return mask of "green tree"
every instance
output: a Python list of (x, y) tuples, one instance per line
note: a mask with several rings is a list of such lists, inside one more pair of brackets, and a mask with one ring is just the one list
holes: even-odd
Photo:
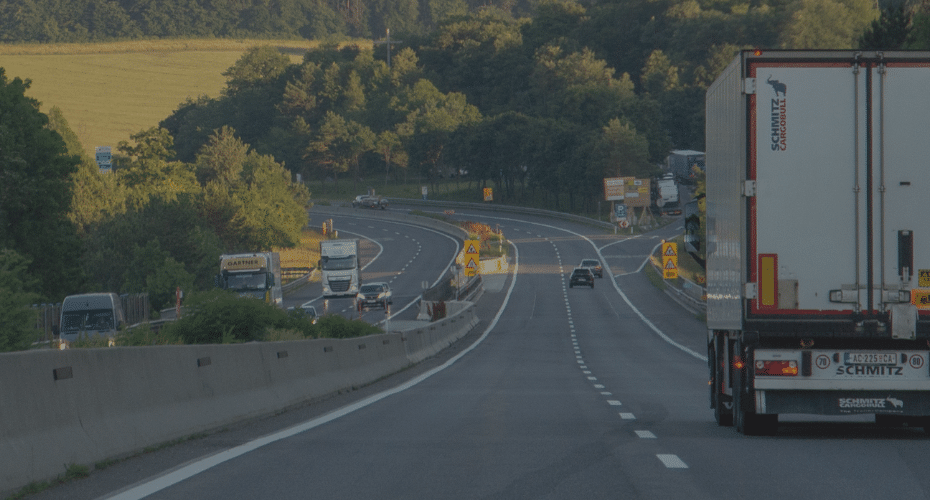
[(38, 292), (45, 298), (56, 299), (78, 290), (82, 281), (78, 261), (81, 246), (75, 226), (68, 217), (73, 196), (71, 178), (81, 160), (67, 153), (66, 145), (59, 134), (49, 128), (49, 118), (39, 111), (39, 102), (24, 95), (32, 82), (16, 78), (8, 81), (4, 69), (0, 67), (0, 247), (14, 250), (31, 261), (27, 272), (38, 279)]
[[(86, 250), (83, 259), (83, 266), (88, 275), (92, 290), (131, 293), (149, 292), (154, 305), (158, 306), (162, 295), (174, 292), (176, 286), (188, 287), (188, 276), (193, 277), (194, 288), (201, 289), (211, 287), (217, 270), (218, 257), (224, 251), (221, 241), (200, 213), (198, 204), (192, 195), (184, 194), (171, 201), (155, 197), (144, 206), (91, 224), (84, 239)], [(177, 264), (183, 265), (183, 274)]]
[(274, 246), (293, 246), (298, 241), (301, 228), (307, 223), (304, 208), (309, 199), (309, 193), (303, 185), (292, 183), (290, 172), (272, 158), (249, 150), (249, 146), (236, 137), (233, 129), (225, 127), (214, 134), (198, 156), (197, 168), (200, 180), (204, 187), (202, 206), (203, 213), (221, 239), (228, 250), (253, 251), (268, 249)]
[(73, 186), (72, 206), (68, 218), (76, 225), (79, 234), (84, 234), (89, 224), (99, 221), (108, 216), (124, 212), (126, 205), (126, 192), (122, 185), (117, 182), (117, 175), (111, 173), (101, 173), (95, 160), (86, 154), (80, 141), (69, 125), (60, 109), (56, 106), (49, 111), (49, 128), (58, 133), (65, 142), (69, 154), (80, 158), (81, 162), (71, 179)]
[(35, 311), (29, 305), (38, 300), (38, 295), (29, 291), (37, 288), (27, 272), (29, 264), (27, 259), (10, 249), (0, 248), (0, 326), (0, 352), (23, 350), (28, 349), (36, 337), (35, 321), (36, 317)]
[(390, 180), (391, 174), (391, 165), (406, 170), (407, 166), (407, 155), (402, 146), (403, 143), (401, 137), (393, 131), (387, 130), (378, 135), (374, 145), (374, 149), (384, 161), (385, 175), (385, 185)]
[(421, 172), (430, 182), (434, 182), (441, 173), (440, 168), (443, 151), (453, 132), (459, 127), (478, 122), (481, 118), (480, 112), (473, 106), (467, 103), (465, 96), (459, 93), (442, 94), (429, 80), (422, 80), (412, 87), (405, 97), (404, 108), (408, 110), (406, 123), (413, 132), (410, 136), (406, 148), (413, 164), (420, 166)]
[(134, 243), (130, 257), (130, 261), (123, 276), (124, 290), (137, 293), (144, 292), (148, 294), (151, 305), (158, 310), (169, 307), (174, 303), (176, 290), (179, 286), (183, 291), (188, 292), (195, 290), (195, 283), (196, 277), (186, 269), (184, 263), (176, 261), (170, 253), (162, 249), (158, 240), (151, 239), (142, 246)]
[(904, 3), (887, 5), (881, 12), (879, 19), (873, 20), (870, 26), (860, 37), (858, 47), (864, 50), (891, 50), (903, 48), (908, 40), (911, 30), (911, 16)]
[(90, 226), (112, 216), (125, 213), (128, 195), (123, 185), (119, 183), (118, 175), (114, 173), (101, 173), (95, 161), (86, 158), (79, 166), (77, 172), (72, 177), (74, 196), (69, 218), (78, 228), (79, 234), (84, 235)]
[(879, 14), (875, 2), (871, 0), (798, 0), (790, 11), (789, 18), (782, 35), (781, 47), (791, 49), (841, 49), (852, 48), (861, 34)]
[(307, 214), (305, 208), (311, 196), (305, 185), (291, 182), (291, 173), (269, 156), (250, 152), (244, 162), (241, 182), (233, 191), (234, 196), (240, 200), (240, 209), (234, 219), (238, 234), (243, 242), (244, 248), (267, 249), (274, 247), (291, 247), (298, 244), (302, 228), (307, 225)]
[(647, 177), (655, 173), (655, 168), (648, 160), (649, 156), (648, 143), (645, 137), (637, 131), (629, 122), (615, 118), (606, 125), (590, 147), (591, 157), (588, 169), (592, 182), (596, 182), (605, 177)]
[(679, 71), (676, 67), (672, 65), (670, 59), (660, 50), (656, 50), (651, 53), (642, 70), (641, 77), (641, 84), (644, 91), (654, 94), (659, 94), (663, 92), (675, 89), (679, 87)]
[(277, 49), (269, 45), (249, 48), (237, 61), (233, 66), (222, 74), (228, 79), (226, 93), (235, 94), (251, 87), (263, 87), (274, 83), (282, 76), (291, 64), (290, 59)]
[(117, 159), (117, 171), (118, 181), (125, 190), (127, 206), (141, 210), (152, 198), (161, 198), (168, 201), (175, 201), (180, 194), (198, 194), (200, 190), (192, 167), (179, 161), (167, 161), (174, 156), (171, 137), (165, 129), (154, 127), (146, 131), (141, 131), (130, 138), (136, 143), (133, 147), (126, 141), (120, 141), (117, 149), (126, 156)]
[(353, 166), (355, 170), (354, 180), (357, 184), (361, 176), (359, 159), (364, 154), (375, 149), (376, 136), (370, 128), (358, 122), (346, 119), (342, 116), (332, 111), (328, 111), (316, 135), (310, 141), (306, 149), (306, 158), (310, 159), (318, 166), (318, 171), (324, 178), (331, 175), (337, 184), (339, 174), (348, 172)]

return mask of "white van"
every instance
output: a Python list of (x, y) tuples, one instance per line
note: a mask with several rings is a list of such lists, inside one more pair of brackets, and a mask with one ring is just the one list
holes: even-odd
[(125, 318), (120, 297), (114, 293), (92, 293), (67, 296), (62, 303), (61, 309), (60, 332), (60, 340), (69, 343), (83, 336), (91, 337), (96, 336), (113, 337), (125, 322)]

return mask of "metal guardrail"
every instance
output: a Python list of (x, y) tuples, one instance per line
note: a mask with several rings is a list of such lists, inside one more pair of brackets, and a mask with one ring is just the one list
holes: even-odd
[(582, 216), (555, 211), (507, 205), (466, 202), (409, 199), (404, 198), (387, 198), (391, 204), (396, 204), (420, 206), (442, 209), (457, 208), (480, 210), (487, 210), (528, 215), (535, 215), (543, 217), (560, 219), (604, 228), (612, 230), (616, 228), (616, 224), (597, 220)]

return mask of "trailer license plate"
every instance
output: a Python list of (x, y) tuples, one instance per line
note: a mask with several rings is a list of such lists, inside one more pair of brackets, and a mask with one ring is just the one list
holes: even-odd
[(848, 352), (844, 354), (844, 360), (845, 364), (881, 365), (896, 365), (899, 359), (898, 353), (880, 353), (858, 352)]

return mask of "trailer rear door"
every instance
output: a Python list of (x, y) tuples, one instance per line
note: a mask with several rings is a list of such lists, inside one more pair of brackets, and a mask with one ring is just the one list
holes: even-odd
[[(795, 59), (749, 59), (747, 67), (750, 108), (749, 160), (746, 191), (749, 196), (749, 281), (756, 284), (756, 297), (751, 302), (751, 315), (876, 314), (922, 300), (924, 289), (930, 292), (930, 225), (920, 214), (930, 192), (926, 161), (930, 123), (930, 101), (925, 94), (930, 87), (930, 67), (926, 61), (900, 60), (817, 58), (806, 56)], [(930, 305), (924, 305), (921, 314), (928, 314)]]

